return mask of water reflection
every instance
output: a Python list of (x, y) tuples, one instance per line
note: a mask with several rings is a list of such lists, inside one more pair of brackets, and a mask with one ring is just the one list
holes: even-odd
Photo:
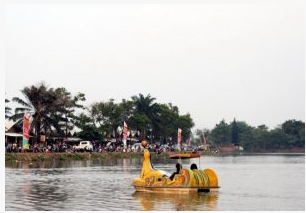
[(37, 183), (29, 184), (30, 189), (28, 192), (27, 197), (29, 198), (30, 202), (38, 204), (39, 205), (32, 205), (35, 209), (36, 210), (46, 210), (50, 209), (50, 205), (51, 206), (56, 209), (56, 203), (61, 203), (66, 201), (68, 197), (68, 195), (61, 187), (50, 184), (50, 181), (43, 184), (41, 183)]
[(17, 169), (26, 168), (64, 168), (81, 167), (102, 166), (100, 165), (107, 166), (115, 166), (119, 165), (123, 163), (127, 165), (139, 163), (140, 162), (135, 162), (135, 159), (97, 159), (93, 160), (85, 160), (73, 161), (75, 160), (67, 161), (57, 161), (59, 160), (53, 161), (35, 161), (31, 162), (11, 161), (5, 161), (5, 166), (9, 168), (19, 168)]
[(185, 211), (206, 210), (210, 210), (214, 211), (217, 210), (217, 206), (218, 196), (217, 192), (206, 193), (192, 194), (175, 194), (153, 193), (140, 192), (136, 192), (132, 195), (134, 199), (139, 201), (142, 207), (142, 210), (148, 211), (155, 210), (168, 210)]
[[(156, 194), (140, 192), (135, 193), (131, 183), (133, 179), (138, 176), (141, 170), (142, 159), (138, 158), (114, 159), (110, 160), (105, 159), (90, 161), (58, 161), (25, 163), (15, 162), (6, 162), (5, 175), (5, 210), (28, 210), (33, 211), (37, 210), (68, 211), (74, 210), (79, 211), (114, 210), (119, 211), (126, 210), (130, 211), (141, 210), (156, 210), (172, 211), (177, 210), (196, 211), (213, 210), (217, 211), (224, 210), (261, 210), (283, 210), (295, 211), (305, 210), (305, 155), (301, 156), (250, 156), (228, 157), (201, 157), (200, 165), (197, 159), (183, 162), (183, 167), (188, 167), (192, 163), (196, 163), (202, 167), (210, 167), (217, 171), (221, 187), (218, 191), (207, 194), (192, 194), (188, 195), (170, 194)], [(171, 172), (174, 168), (176, 161), (155, 158), (153, 164), (158, 169)], [(241, 178), (237, 182), (237, 176)]]
[(68, 197), (68, 193), (64, 187), (62, 187), (66, 182), (56, 177), (65, 174), (66, 172), (65, 170), (57, 169), (43, 169), (31, 170), (31, 164), (20, 164), (19, 166), (20, 170), (15, 170), (18, 175), (15, 180), (8, 180), (11, 181), (15, 184), (6, 185), (6, 193), (10, 193), (14, 194), (13, 202), (5, 206), (9, 210), (19, 210), (23, 211), (32, 210), (49, 210), (51, 205), (53, 209), (61, 209), (57, 204), (66, 201)]

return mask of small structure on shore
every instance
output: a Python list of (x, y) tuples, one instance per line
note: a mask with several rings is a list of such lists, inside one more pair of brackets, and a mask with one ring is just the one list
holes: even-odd
[(5, 141), (6, 145), (8, 144), (12, 144), (17, 147), (15, 148), (22, 146), (22, 137), (23, 139), (22, 129), (19, 123), (19, 126), (18, 123), (11, 120), (7, 120), (6, 118), (5, 123)]

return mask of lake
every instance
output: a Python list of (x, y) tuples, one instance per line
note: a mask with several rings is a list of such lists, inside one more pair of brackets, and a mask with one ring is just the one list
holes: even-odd
[[(215, 192), (190, 195), (156, 194), (135, 192), (132, 183), (132, 179), (140, 175), (142, 159), (116, 159), (108, 161), (73, 161), (43, 162), (38, 164), (18, 163), (6, 163), (5, 172), (5, 210), (28, 211), (44, 210), (65, 211), (93, 211), (114, 210), (118, 211), (157, 210), (171, 211), (178, 210), (190, 210), (195, 211), (199, 210), (228, 211), (245, 210), (272, 211), (305, 211), (305, 158), (304, 154), (268, 154), (225, 156), (203, 156), (199, 159), (182, 160), (183, 168), (188, 168), (192, 163), (196, 163), (200, 169), (211, 168), (218, 174), (220, 188)], [(152, 163), (156, 169), (166, 170), (170, 173), (174, 171), (177, 160), (169, 159), (153, 159)]]

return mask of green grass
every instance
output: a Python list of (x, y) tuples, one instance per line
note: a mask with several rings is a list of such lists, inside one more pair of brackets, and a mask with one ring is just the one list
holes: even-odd
[[(6, 162), (13, 161), (28, 162), (32, 162), (45, 161), (45, 162), (52, 161), (57, 161), (78, 160), (110, 160), (114, 159), (133, 158), (142, 158), (142, 153), (132, 153), (110, 152), (104, 152), (102, 153), (5, 153), (5, 160)], [(151, 153), (153, 159), (154, 158), (160, 158), (167, 157), (170, 155), (167, 153), (160, 153), (162, 154)]]

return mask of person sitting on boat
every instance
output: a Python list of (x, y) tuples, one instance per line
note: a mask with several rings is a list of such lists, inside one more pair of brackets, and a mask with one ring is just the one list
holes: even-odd
[(176, 164), (176, 170), (177, 168), (176, 172), (175, 172), (170, 176), (170, 180), (174, 180), (173, 179), (176, 174), (179, 174), (182, 168), (182, 165), (179, 163)]
[(198, 169), (196, 164), (191, 164), (190, 169), (191, 170), (195, 170), (196, 169), (197, 170)]

